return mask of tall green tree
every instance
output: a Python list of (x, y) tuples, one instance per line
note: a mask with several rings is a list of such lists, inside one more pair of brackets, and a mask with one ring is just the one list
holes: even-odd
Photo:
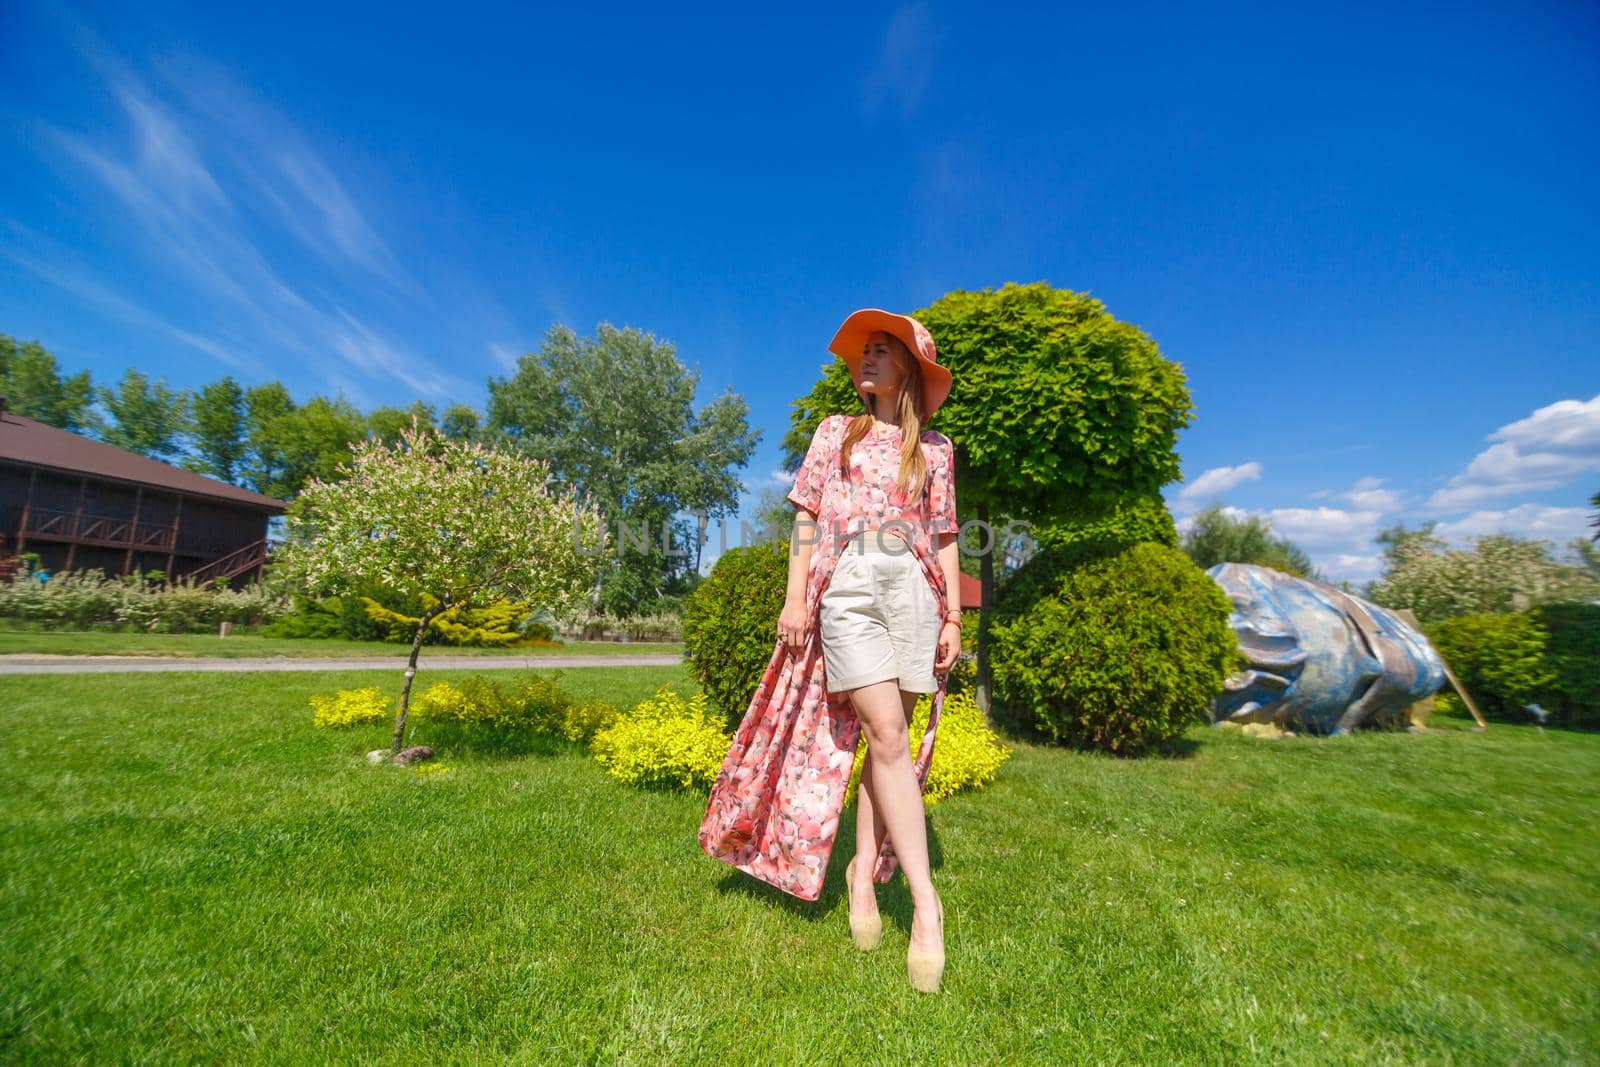
[(312, 478), (327, 480), (338, 478), (338, 468), (349, 459), (352, 446), (366, 437), (366, 421), (360, 411), (342, 397), (330, 398), (317, 396), (272, 421), (268, 436), (283, 466), (276, 480), (269, 483), (268, 494), (286, 499), (294, 498)]
[(737, 507), (738, 483), (731, 470), (745, 466), (760, 437), (746, 425), (743, 401), (729, 393), (715, 399), (697, 413), (692, 405), (699, 375), (679, 362), (674, 345), (632, 327), (619, 329), (603, 321), (593, 337), (580, 337), (563, 324), (552, 325), (538, 350), (522, 356), (510, 377), (488, 379), (487, 431), (550, 463), (551, 477), (591, 496), (619, 547), (618, 556), (606, 561), (592, 602), (595, 607), (623, 616), (651, 610), (658, 598), (683, 593), (692, 583), (695, 523), (680, 514), (695, 508), (710, 513), (730, 513)]
[(293, 412), (296, 406), (287, 389), (281, 382), (271, 381), (245, 389), (245, 431), (246, 453), (241, 472), (243, 484), (255, 492), (272, 495), (279, 486), (288, 464), (273, 429), (279, 420)]
[(185, 466), (215, 478), (232, 483), (240, 475), (240, 468), (247, 451), (245, 390), (231, 375), (201, 387), (192, 399), (188, 429), (192, 454), (185, 461)]
[(1321, 580), (1307, 552), (1288, 539), (1277, 536), (1268, 522), (1259, 516), (1248, 515), (1238, 520), (1227, 515), (1220, 502), (1215, 502), (1196, 514), (1181, 539), (1180, 547), (1202, 570), (1226, 562), (1263, 565), (1292, 575)]
[(457, 404), (448, 407), (441, 417), (439, 427), (443, 435), (453, 440), (464, 441), (473, 440), (479, 433), (482, 421), (478, 412), (469, 405)]
[(182, 448), (181, 438), (189, 419), (190, 393), (186, 390), (173, 390), (162, 379), (153, 381), (144, 373), (130, 366), (114, 388), (98, 387), (98, 400), (110, 418), (98, 418), (98, 436), (107, 443), (145, 456), (165, 460), (176, 456)]
[[(1193, 413), (1183, 369), (1163, 356), (1155, 342), (1136, 326), (1116, 319), (1093, 297), (1040, 282), (978, 291), (956, 290), (912, 314), (932, 332), (942, 363), (952, 368), (953, 391), (930, 422), (956, 446), (956, 503), (964, 518), (980, 519), (999, 536), (1012, 521), (1041, 525), (1072, 522), (1077, 514), (1102, 514), (1131, 499), (1148, 499), (1181, 475), (1175, 439)], [(798, 467), (817, 424), (828, 413), (861, 411), (861, 402), (842, 359), (825, 364), (823, 379), (795, 405), (792, 427), (784, 442), (791, 467)], [(989, 610), (979, 617), (977, 698), (982, 708), (989, 712)], [(984, 608), (993, 604), (996, 548), (979, 557)], [(983, 551), (980, 541), (966, 550)]]
[(89, 373), (85, 371), (63, 378), (55, 357), (36, 340), (20, 343), (8, 335), (0, 334), (0, 396), (5, 396), (8, 410), (59, 428), (75, 432), (85, 432), (93, 427), (91, 405), (94, 395)]
[(434, 428), (436, 424), (435, 412), (431, 405), (419, 400), (404, 409), (388, 406), (381, 406), (368, 413), (366, 417), (367, 434), (388, 445), (394, 444), (414, 421), (429, 428)]

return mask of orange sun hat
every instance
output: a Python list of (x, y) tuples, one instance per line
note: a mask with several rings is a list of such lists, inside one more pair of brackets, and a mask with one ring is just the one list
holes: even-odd
[(937, 355), (933, 339), (929, 331), (914, 318), (874, 308), (864, 308), (856, 311), (847, 317), (828, 346), (829, 351), (843, 359), (854, 378), (857, 374), (866, 340), (874, 331), (883, 331), (899, 339), (920, 364), (922, 377), (923, 417), (928, 418), (945, 401), (953, 384), (950, 370), (937, 362)]

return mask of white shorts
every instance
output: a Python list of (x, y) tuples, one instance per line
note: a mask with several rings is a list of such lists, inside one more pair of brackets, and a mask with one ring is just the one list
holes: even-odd
[(881, 548), (875, 534), (851, 539), (842, 550), (819, 606), (827, 691), (842, 692), (885, 680), (898, 680), (900, 690), (929, 694), (937, 690), (934, 669), (941, 623), (936, 596), (915, 553), (899, 539), (885, 533)]

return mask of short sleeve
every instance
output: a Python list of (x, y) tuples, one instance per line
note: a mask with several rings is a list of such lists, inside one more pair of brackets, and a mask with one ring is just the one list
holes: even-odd
[(930, 535), (959, 532), (956, 510), (953, 468), (953, 444), (941, 434), (941, 443), (933, 449), (929, 469), (928, 518)]
[(796, 475), (794, 485), (786, 498), (813, 515), (818, 515), (827, 481), (826, 461), (827, 462), (831, 416), (822, 421), (816, 429), (804, 460)]

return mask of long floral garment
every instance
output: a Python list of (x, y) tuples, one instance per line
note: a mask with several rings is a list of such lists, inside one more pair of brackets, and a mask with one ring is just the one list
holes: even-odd
[[(863, 495), (841, 484), (837, 451), (849, 417), (836, 414), (822, 421), (790, 497), (814, 511), (819, 527), (807, 579), (806, 602), (810, 623), (798, 654), (791, 655), (780, 638), (714, 783), (698, 836), (703, 851), (798, 898), (815, 901), (820, 895), (860, 737), (860, 727), (847, 693), (827, 691), (820, 631), (820, 603), (850, 531), (878, 523), (887, 512), (862, 503)], [(928, 430), (922, 436), (930, 472), (919, 510), (901, 506), (900, 513), (930, 515), (945, 529), (955, 530), (952, 458), (948, 437)], [(911, 525), (911, 548), (936, 595), (940, 619), (947, 613), (947, 588), (930, 532), (921, 521)], [(937, 673), (929, 720), (913, 763), (920, 793), (925, 787), (949, 675)], [(899, 863), (887, 836), (879, 850), (873, 880), (888, 883)]]

